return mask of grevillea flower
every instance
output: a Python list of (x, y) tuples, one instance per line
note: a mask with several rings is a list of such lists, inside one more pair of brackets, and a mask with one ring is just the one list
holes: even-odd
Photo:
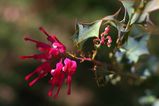
[(36, 54), (28, 56), (21, 56), (22, 59), (32, 58), (35, 59), (39, 60), (38, 59), (46, 61), (47, 60), (52, 59), (52, 57), (53, 57), (57, 58), (60, 54), (64, 54), (66, 50), (65, 46), (57, 39), (55, 35), (51, 35), (53, 36), (49, 35), (41, 26), (40, 31), (41, 31), (45, 34), (47, 35), (47, 39), (51, 42), (51, 44), (47, 44), (42, 42), (37, 41), (27, 37), (23, 39), (27, 40), (25, 41), (30, 41), (36, 44), (36, 46), (40, 52), (43, 52), (40, 54)]
[[(95, 44), (96, 44), (104, 45), (105, 43), (109, 48), (111, 45), (112, 41), (111, 36), (108, 35), (109, 31), (110, 31), (110, 27), (108, 26), (104, 29), (106, 30), (102, 33), (100, 35), (98, 38), (94, 39)], [(106, 43), (106, 42), (107, 42), (108, 43)]]
[(56, 98), (58, 95), (61, 87), (63, 83), (64, 79), (66, 79), (66, 82), (68, 86), (68, 90), (67, 92), (68, 96), (71, 92), (71, 91), (72, 75), (76, 72), (77, 66), (76, 61), (71, 60), (68, 58), (67, 57), (64, 61), (64, 65), (62, 64), (62, 60), (58, 63), (56, 64), (56, 68), (51, 71), (51, 73), (52, 77), (50, 81), (49, 81), (52, 86), (48, 93), (49, 96), (52, 96), (52, 93), (55, 87), (57, 87), (57, 90), (54, 96)]
[[(57, 39), (55, 35), (49, 35), (41, 26), (40, 31), (43, 32), (46, 36), (47, 34), (47, 40), (50, 41), (50, 44), (48, 44), (35, 40), (32, 39), (27, 37), (26, 36), (25, 41), (30, 41), (36, 44), (37, 49), (42, 53), (40, 54), (35, 54), (28, 56), (21, 56), (21, 59), (27, 59), (32, 58), (38, 60), (42, 60), (42, 64), (36, 68), (33, 72), (29, 73), (25, 78), (26, 81), (29, 81), (31, 77), (37, 74), (37, 77), (31, 81), (29, 82), (29, 86), (33, 86), (37, 81), (44, 77), (48, 74), (51, 74), (52, 77), (51, 78), (49, 81), (49, 82), (51, 85), (52, 86), (48, 93), (48, 96), (52, 96), (53, 93), (55, 98), (58, 96), (60, 89), (61, 88), (64, 81), (66, 78), (66, 82), (68, 86), (68, 92), (66, 93), (70, 94), (71, 93), (71, 89), (72, 75), (75, 73), (77, 66), (76, 62), (71, 60), (67, 58), (63, 61), (62, 56), (65, 56), (61, 54), (65, 54), (66, 49), (64, 45)], [(56, 68), (54, 69), (52, 69), (52, 60), (55, 59), (56, 61), (60, 61), (56, 64)], [(53, 92), (54, 90), (55, 86), (57, 89), (56, 93)]]
[(66, 74), (67, 75), (67, 79), (66, 82), (68, 86), (68, 89), (67, 94), (69, 95), (71, 93), (71, 89), (72, 75), (76, 72), (77, 66), (76, 61), (71, 60), (68, 58), (67, 57), (64, 61), (65, 66), (64, 66), (63, 70)]
[(52, 70), (51, 71), (52, 78), (51, 79), (49, 82), (52, 86), (48, 93), (48, 96), (52, 96), (52, 93), (55, 87), (57, 87), (57, 90), (54, 96), (56, 98), (58, 96), (59, 92), (64, 80), (65, 76), (64, 72), (62, 71), (63, 65), (61, 60), (60, 62), (56, 64), (56, 68)]

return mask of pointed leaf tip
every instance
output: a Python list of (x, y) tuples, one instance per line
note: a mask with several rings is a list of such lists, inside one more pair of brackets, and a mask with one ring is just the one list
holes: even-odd
[(77, 45), (84, 41), (85, 41), (89, 38), (94, 37), (98, 37), (99, 35), (99, 31), (102, 21), (103, 20), (98, 20), (92, 23), (86, 24), (85, 23), (83, 24), (77, 23), (76, 26), (76, 30), (77, 30), (73, 37), (73, 39), (76, 44)]

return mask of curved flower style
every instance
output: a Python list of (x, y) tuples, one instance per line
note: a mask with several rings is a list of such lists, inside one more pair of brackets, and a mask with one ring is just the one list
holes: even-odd
[(76, 72), (77, 66), (76, 61), (73, 61), (68, 58), (67, 57), (64, 61), (65, 66), (64, 66), (63, 70), (66, 74), (67, 76), (66, 84), (67, 82), (68, 88), (67, 94), (69, 95), (71, 93), (71, 89), (72, 75)]

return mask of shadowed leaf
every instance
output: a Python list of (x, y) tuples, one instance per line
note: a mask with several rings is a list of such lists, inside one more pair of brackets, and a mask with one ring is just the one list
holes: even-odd
[(116, 56), (118, 61), (121, 61), (124, 56), (126, 56), (126, 57), (129, 61), (130, 62), (134, 62), (136, 63), (141, 55), (145, 54), (149, 54), (148, 47), (147, 48), (147, 43), (149, 39), (149, 34), (144, 30), (142, 26), (137, 25), (133, 25), (135, 26), (132, 26), (130, 33), (130, 36), (128, 36), (128, 39), (120, 49), (119, 47), (119, 51), (116, 52)]
[(145, 58), (141, 59), (140, 59), (137, 66), (135, 67), (137, 71), (136, 70), (137, 75), (138, 73), (142, 79), (146, 79), (152, 75), (158, 74), (156, 73), (159, 71), (157, 71), (159, 68), (159, 61), (157, 57), (156, 56), (152, 56), (152, 55)]

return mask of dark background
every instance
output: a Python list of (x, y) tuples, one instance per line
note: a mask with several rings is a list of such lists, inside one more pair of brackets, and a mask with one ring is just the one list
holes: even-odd
[[(157, 103), (157, 96), (154, 96), (149, 93), (149, 89), (155, 89), (155, 92), (159, 92), (159, 77), (153, 77), (150, 81), (148, 80), (145, 84), (137, 86), (127, 85), (129, 84), (114, 85), (108, 84), (104, 87), (98, 87), (96, 84), (93, 73), (87, 69), (88, 65), (84, 64), (80, 65), (76, 75), (73, 77), (72, 94), (68, 96), (64, 85), (60, 92), (59, 98), (55, 100), (51, 97), (47, 97), (47, 92), (50, 86), (47, 82), (49, 78), (45, 78), (41, 80), (34, 86), (32, 88), (28, 87), (27, 83), (24, 79), (25, 75), (34, 70), (39, 63), (33, 60), (21, 61), (18, 57), (21, 55), (26, 55), (31, 54), (37, 52), (33, 44), (24, 42), (23, 38), (29, 35), (33, 38), (43, 41), (46, 41), (45, 36), (39, 32), (38, 27), (43, 26), (49, 33), (56, 34), (59, 39), (67, 46), (67, 50), (72, 50), (72, 42), (71, 37), (74, 33), (75, 29), (75, 23), (78, 19), (78, 21), (87, 22), (91, 22), (101, 18), (107, 15), (110, 15), (116, 12), (123, 5), (117, 0), (0, 0), (0, 106), (60, 106), (125, 106), (148, 106), (152, 103)], [(159, 51), (158, 46), (158, 36), (152, 36), (154, 39), (151, 52), (158, 55)], [(158, 11), (152, 13), (151, 18), (154, 23), (158, 26), (159, 24), (159, 15)], [(147, 105), (143, 105), (142, 99), (146, 101), (150, 101), (151, 103)], [(158, 35), (158, 31), (153, 34)], [(144, 99), (145, 94), (148, 95)], [(159, 106), (158, 104), (153, 106)]]

